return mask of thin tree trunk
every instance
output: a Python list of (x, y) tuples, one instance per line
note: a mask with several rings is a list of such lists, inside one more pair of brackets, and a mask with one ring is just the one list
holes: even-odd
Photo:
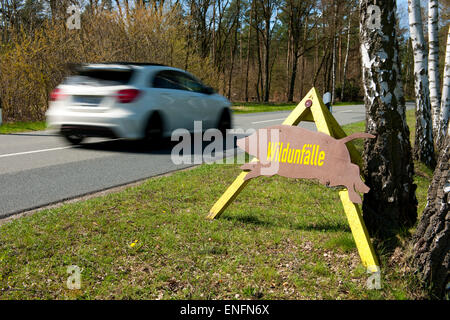
[(424, 163), (428, 166), (433, 168), (436, 165), (434, 153), (434, 145), (432, 127), (431, 113), (430, 96), (429, 92), (427, 56), (422, 24), (420, 0), (408, 0), (408, 4), (410, 31), (412, 41), (414, 57), (415, 90), (416, 110), (416, 127), (414, 149), (414, 158)]
[(250, 50), (251, 40), (250, 42), (251, 37), (252, 23), (253, 13), (255, 0), (253, 0), (251, 5), (252, 5), (250, 12), (249, 27), (248, 37), (247, 42), (247, 49), (246, 66), (245, 95), (245, 101), (247, 102), (249, 101), (248, 92), (249, 73), (250, 55)]
[(288, 98), (288, 102), (292, 102), (293, 100), (294, 90), (295, 86), (295, 82), (297, 74), (298, 64), (298, 57), (296, 53), (294, 53), (292, 59), (293, 59), (292, 63), (293, 63), (292, 67), (292, 71), (290, 79), (289, 88)]
[(239, 19), (240, 13), (240, 0), (237, 0), (237, 10), (234, 23), (233, 24), (235, 28), (234, 33), (234, 37), (233, 44), (231, 47), (231, 64), (229, 73), (228, 90), (228, 97), (229, 101), (231, 99), (232, 83), (232, 79), (235, 60), (235, 57), (237, 45), (237, 36), (240, 18)]
[[(242, 89), (243, 81), (242, 73), (243, 71), (243, 55), (242, 36), (242, 29), (241, 32), (239, 34), (239, 71), (240, 79), (239, 84)], [(239, 101), (242, 101), (242, 94), (240, 89), (239, 92), (239, 98), (238, 96)], [(242, 25), (241, 26), (242, 28)]]
[(291, 73), (291, 63), (292, 57), (291, 59), (292, 43), (292, 36), (291, 23), (289, 23), (287, 42), (286, 64), (286, 70), (287, 88), (286, 97), (289, 102), (290, 93)]
[(437, 137), (437, 144), (438, 148), (442, 148), (441, 144), (444, 139), (446, 132), (448, 135), (448, 127), (450, 108), (450, 26), (449, 28), (447, 38), (446, 54), (445, 61), (444, 74), (442, 95), (441, 102), (439, 126), (439, 131)]
[(343, 78), (341, 86), (341, 95), (340, 100), (343, 101), (344, 99), (344, 95), (346, 80), (347, 69), (349, 52), (350, 42), (350, 37), (351, 21), (351, 17), (352, 11), (349, 12), (348, 20), (347, 39), (347, 43), (345, 56), (343, 70)]
[(235, 45), (233, 44), (230, 48), (230, 59), (231, 59), (230, 63), (231, 63), (229, 72), (228, 85), (228, 90), (227, 97), (229, 101), (231, 98), (232, 77), (233, 73), (235, 56)]
[(119, 0), (115, 0), (117, 8), (119, 9), (119, 13), (121, 18), (123, 19), (123, 14), (122, 9), (120, 3), (120, 1)]
[(302, 65), (300, 80), (300, 99), (302, 99), (304, 95), (304, 83), (305, 77), (304, 79), (305, 71), (305, 60), (306, 60), (304, 55), (301, 56), (302, 62), (301, 67)]
[(264, 98), (264, 102), (268, 102), (269, 100), (270, 88), (270, 69), (269, 64), (270, 60), (271, 39), (270, 34), (270, 21), (271, 13), (270, 11), (268, 18), (266, 18), (265, 25), (265, 33), (266, 31), (265, 38), (265, 83)]
[(332, 70), (331, 75), (332, 79), (331, 92), (331, 104), (333, 104), (334, 103), (335, 95), (336, 79), (337, 68), (337, 56), (336, 52), (337, 48), (337, 19), (338, 7), (335, 1), (334, 0), (333, 6), (334, 4), (333, 33), (333, 41), (332, 62)]
[(316, 71), (313, 81), (313, 85), (315, 88), (316, 82), (318, 77), (325, 60), (327, 55), (325, 53), (327, 50), (327, 46), (324, 52), (324, 55), (323, 55), (319, 65)]
[[(315, 72), (318, 68), (319, 58), (319, 46), (318, 41), (319, 37), (318, 35), (319, 25), (318, 27), (317, 25), (315, 34), (316, 38), (316, 42), (317, 44), (315, 48), (314, 65), (314, 70)], [(314, 79), (314, 85), (315, 83), (315, 77)]]
[(189, 65), (190, 49), (190, 31), (187, 36), (187, 42), (186, 49), (185, 62), (184, 69), (187, 70), (188, 70)]
[(417, 202), (415, 194), (416, 186), (413, 182), (414, 168), (411, 155), (411, 147), (409, 137), (409, 129), (406, 122), (405, 108), (396, 29), (396, 0), (388, 0), (377, 2), (380, 15), (381, 27), (371, 25), (373, 6), (373, 0), (360, 0), (360, 46), (362, 62), (362, 72), (366, 111), (366, 132), (376, 135), (376, 139), (369, 139), (365, 142), (364, 155), (364, 171), (365, 182), (370, 188), (370, 192), (364, 195), (363, 205), (364, 219), (370, 234), (380, 240), (395, 239), (395, 235), (400, 228), (407, 228), (415, 224), (417, 217)]
[(438, 29), (439, 17), (438, 13), (439, 9), (437, 0), (429, 0), (428, 30), (429, 40), (429, 52), (428, 65), (429, 77), (430, 99), (432, 113), (433, 133), (435, 141), (436, 143), (439, 125), (440, 101), (441, 92), (440, 94), (439, 69), (439, 50)]
[(213, 3), (213, 13), (212, 20), (213, 25), (212, 32), (212, 60), (215, 64), (216, 62), (216, 29), (216, 4), (214, 0)]
[(256, 30), (257, 49), (258, 70), (257, 83), (256, 88), (257, 98), (259, 103), (261, 100), (261, 96), (262, 92), (261, 88), (262, 84), (262, 70), (261, 51), (261, 45), (260, 41), (259, 30)]

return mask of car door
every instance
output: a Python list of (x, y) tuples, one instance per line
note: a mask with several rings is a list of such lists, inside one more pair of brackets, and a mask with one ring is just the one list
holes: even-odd
[(195, 121), (202, 121), (202, 129), (205, 130), (212, 126), (212, 118), (210, 110), (208, 109), (207, 96), (204, 92), (205, 87), (203, 84), (187, 73), (179, 72), (177, 75), (179, 84), (182, 88), (188, 92), (188, 98), (186, 101), (186, 108), (191, 111), (192, 122)]
[(164, 70), (159, 72), (153, 77), (151, 86), (153, 91), (150, 93), (156, 96), (158, 100), (158, 109), (165, 115), (165, 125), (168, 131), (172, 131), (179, 128), (184, 128), (190, 131), (193, 131), (192, 112), (186, 102), (189, 100), (189, 92), (180, 85), (180, 81), (178, 76), (178, 72), (171, 70)]

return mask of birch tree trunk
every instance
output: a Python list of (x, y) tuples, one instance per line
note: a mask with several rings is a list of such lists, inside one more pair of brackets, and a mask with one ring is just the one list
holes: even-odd
[(253, 21), (253, 14), (254, 10), (255, 0), (251, 1), (250, 15), (248, 28), (249, 28), (248, 34), (247, 45), (246, 70), (245, 87), (245, 101), (247, 102), (249, 101), (248, 90), (249, 74), (250, 54), (250, 49), (251, 41), (250, 43), (251, 37), (251, 33)]
[(374, 0), (360, 0), (360, 48), (362, 60), (362, 72), (366, 111), (366, 132), (376, 135), (376, 139), (368, 139), (365, 143), (363, 175), (366, 183), (370, 188), (370, 192), (364, 195), (363, 205), (364, 219), (370, 233), (380, 240), (393, 239), (399, 229), (414, 225), (417, 218), (417, 202), (415, 194), (416, 186), (413, 182), (414, 167), (412, 160), (409, 136), (409, 129), (406, 122), (405, 106), (396, 29), (396, 0), (386, 0), (382, 2)]
[(440, 99), (441, 95), (440, 90), (439, 65), (439, 52), (438, 29), (439, 17), (438, 13), (439, 9), (437, 0), (429, 0), (428, 26), (429, 46), (428, 68), (429, 74), (429, 78), (430, 100), (432, 113), (433, 135), (436, 143), (438, 133), (440, 109)]
[(336, 71), (337, 62), (336, 64), (337, 56), (336, 58), (337, 36), (337, 21), (338, 7), (334, 0), (333, 6), (334, 5), (333, 29), (334, 34), (333, 35), (333, 41), (332, 62), (332, 70), (331, 75), (332, 79), (331, 92), (331, 104), (334, 104), (335, 95), (336, 79), (336, 75), (337, 69)]
[(415, 100), (416, 102), (416, 127), (414, 149), (414, 158), (424, 163), (431, 168), (436, 165), (434, 154), (434, 143), (433, 139), (429, 88), (427, 66), (427, 60), (426, 45), (423, 32), (421, 13), (420, 0), (408, 0), (409, 23), (414, 57)]
[(442, 148), (441, 145), (444, 139), (446, 133), (448, 129), (449, 116), (450, 106), (450, 26), (449, 28), (447, 38), (447, 43), (446, 52), (444, 73), (443, 84), (440, 113), (439, 127), (439, 131), (437, 137), (437, 144), (438, 148)]
[(433, 298), (444, 298), (445, 288), (450, 279), (450, 215), (449, 211), (450, 203), (450, 136), (447, 134), (432, 181), (428, 191), (427, 204), (413, 238), (413, 255), (419, 271), (419, 276), (423, 280), (426, 287), (431, 288), (431, 293)]
[(352, 11), (351, 9), (348, 16), (348, 20), (347, 39), (347, 44), (345, 56), (344, 60), (343, 71), (343, 78), (341, 86), (341, 94), (340, 101), (343, 101), (344, 99), (344, 95), (346, 78), (348, 61), (349, 51), (350, 43), (350, 39), (351, 19)]

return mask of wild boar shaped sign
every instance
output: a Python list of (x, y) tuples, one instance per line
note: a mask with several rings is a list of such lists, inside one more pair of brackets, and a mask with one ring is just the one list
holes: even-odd
[(315, 132), (295, 126), (283, 125), (278, 125), (260, 129), (251, 135), (237, 141), (237, 145), (251, 155), (257, 157), (258, 161), (244, 164), (241, 169), (251, 171), (245, 176), (245, 180), (260, 176), (271, 176), (275, 174), (286, 177), (294, 178), (317, 179), (321, 183), (328, 186), (345, 186), (348, 190), (350, 201), (361, 204), (361, 199), (357, 192), (368, 193), (369, 187), (361, 180), (359, 167), (351, 162), (350, 155), (345, 143), (358, 138), (376, 138), (372, 135), (367, 133), (356, 133), (341, 139), (336, 139), (326, 134), (319, 132)]

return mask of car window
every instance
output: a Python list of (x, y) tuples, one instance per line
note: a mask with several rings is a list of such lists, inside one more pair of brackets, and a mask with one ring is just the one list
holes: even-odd
[(78, 84), (86, 82), (92, 81), (106, 85), (121, 85), (129, 83), (132, 76), (134, 72), (133, 70), (115, 70), (107, 69), (94, 68), (90, 69), (83, 69), (76, 72), (76, 75), (67, 78), (65, 83), (70, 84)]
[(176, 71), (169, 70), (159, 72), (154, 78), (152, 87), (157, 88), (163, 88), (180, 90), (184, 90), (194, 92), (203, 92), (204, 88), (203, 84), (202, 84), (194, 78), (184, 73)]
[(159, 88), (174, 89), (180, 90), (184, 89), (180, 85), (176, 74), (172, 71), (161, 71), (154, 77), (152, 86), (155, 88)]
[(182, 73), (178, 73), (178, 80), (180, 84), (183, 88), (185, 90), (196, 92), (203, 92), (204, 90), (204, 86), (199, 82), (195, 79), (186, 74)]

